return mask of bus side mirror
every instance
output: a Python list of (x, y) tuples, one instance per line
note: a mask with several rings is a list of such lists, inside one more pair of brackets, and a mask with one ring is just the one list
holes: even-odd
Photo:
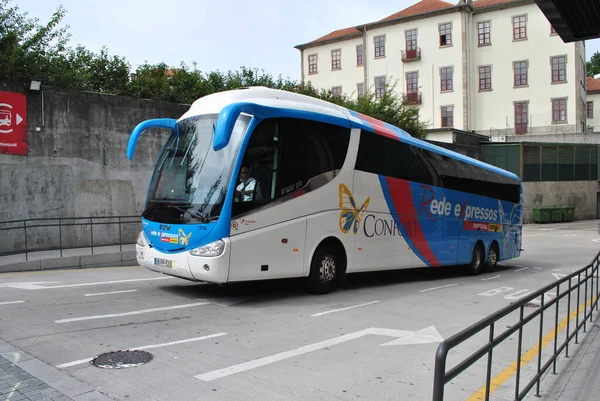
[(256, 108), (256, 104), (252, 103), (239, 102), (230, 104), (224, 107), (219, 114), (215, 126), (213, 150), (217, 151), (226, 147), (229, 142), (232, 132), (240, 113), (255, 114)]
[(161, 119), (155, 119), (147, 120), (137, 125), (133, 130), (130, 136), (128, 144), (127, 155), (128, 159), (131, 160), (138, 140), (145, 129), (150, 128), (167, 128), (177, 132), (177, 119), (163, 118)]

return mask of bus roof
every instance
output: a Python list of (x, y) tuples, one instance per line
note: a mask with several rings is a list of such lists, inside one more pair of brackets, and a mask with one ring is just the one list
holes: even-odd
[(340, 118), (349, 120), (352, 127), (359, 128), (447, 156), (519, 181), (519, 177), (513, 173), (481, 161), (441, 147), (420, 139), (413, 137), (405, 131), (397, 127), (374, 118), (314, 97), (266, 87), (258, 86), (240, 88), (211, 94), (198, 99), (192, 103), (190, 109), (179, 119), (205, 114), (218, 114), (228, 104), (239, 102), (250, 102), (259, 105), (277, 108), (298, 110), (307, 112), (306, 119), (311, 119), (310, 112), (332, 117), (332, 123), (338, 124)]

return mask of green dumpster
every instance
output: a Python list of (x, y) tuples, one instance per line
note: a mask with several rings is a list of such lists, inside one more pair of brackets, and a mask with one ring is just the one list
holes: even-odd
[(573, 222), (574, 220), (574, 207), (570, 206), (564, 206), (563, 209), (563, 221), (568, 222)]
[(537, 223), (547, 223), (551, 222), (551, 209), (548, 207), (538, 207), (534, 208), (534, 222)]
[(557, 222), (561, 222), (563, 218), (563, 212), (561, 207), (556, 206), (550, 208), (551, 210), (551, 220), (553, 223)]

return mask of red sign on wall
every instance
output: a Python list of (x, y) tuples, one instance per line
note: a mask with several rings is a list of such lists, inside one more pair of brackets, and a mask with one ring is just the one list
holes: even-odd
[(27, 141), (26, 97), (20, 93), (0, 91), (0, 153), (26, 155), (28, 151)]

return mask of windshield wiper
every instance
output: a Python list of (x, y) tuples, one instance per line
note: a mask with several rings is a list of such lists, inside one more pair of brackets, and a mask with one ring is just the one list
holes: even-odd
[(186, 213), (196, 218), (201, 222), (205, 223), (209, 221), (209, 219), (205, 216), (195, 212), (192, 212), (183, 208), (176, 206), (172, 204), (166, 204), (166, 206), (176, 209), (184, 213)]

